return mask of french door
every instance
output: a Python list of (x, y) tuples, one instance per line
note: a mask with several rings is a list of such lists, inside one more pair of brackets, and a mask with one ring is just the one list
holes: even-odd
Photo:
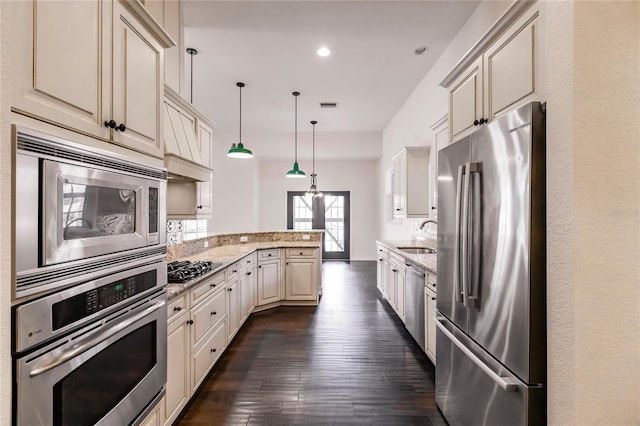
[(350, 191), (323, 192), (323, 196), (314, 198), (301, 191), (288, 191), (287, 196), (287, 228), (295, 230), (324, 229), (323, 259), (331, 259), (348, 260), (350, 256)]

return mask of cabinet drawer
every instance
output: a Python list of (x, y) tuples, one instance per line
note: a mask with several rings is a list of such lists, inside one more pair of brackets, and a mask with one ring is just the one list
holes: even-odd
[(191, 306), (194, 306), (206, 298), (210, 294), (216, 291), (224, 282), (224, 272), (220, 271), (213, 276), (205, 280), (200, 284), (199, 284), (191, 290)]
[(276, 259), (280, 258), (280, 250), (278, 249), (274, 249), (270, 250), (260, 250), (258, 253), (258, 258), (259, 262), (261, 260)]
[(239, 269), (243, 270), (255, 264), (256, 263), (255, 254), (256, 253), (252, 253), (251, 255), (245, 257), (238, 262)]
[(427, 273), (426, 276), (426, 287), (434, 292), (437, 292), (436, 286), (437, 284), (437, 276), (429, 273)]
[(389, 254), (388, 249), (385, 247), (381, 245), (378, 245), (377, 248), (378, 255), (379, 257), (388, 258)]
[(286, 250), (286, 258), (311, 258), (316, 257), (316, 250), (318, 249), (312, 248), (291, 248)]
[(188, 292), (186, 292), (178, 296), (177, 296), (167, 304), (167, 318), (169, 324), (174, 318), (182, 313), (186, 312), (188, 309)]
[(238, 272), (240, 268), (240, 262), (236, 262), (236, 263), (231, 264), (227, 267), (226, 271), (227, 277), (227, 281), (229, 281), (237, 277)]
[(193, 351), (192, 360), (192, 382), (194, 391), (198, 387), (205, 376), (224, 350), (226, 346), (226, 324), (224, 320), (219, 322), (217, 326), (208, 333), (204, 340), (204, 342), (198, 349)]
[(191, 318), (193, 322), (192, 326), (192, 345), (194, 346), (198, 345), (203, 337), (215, 323), (217, 323), (224, 315), (226, 311), (226, 294), (222, 286), (218, 291), (210, 296), (202, 303), (192, 310)]

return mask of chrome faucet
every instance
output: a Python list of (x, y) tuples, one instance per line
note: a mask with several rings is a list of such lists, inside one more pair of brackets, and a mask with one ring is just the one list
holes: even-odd
[(420, 224), (419, 229), (421, 229), (422, 230), (426, 224), (431, 223), (436, 224), (437, 226), (437, 221), (430, 219), (428, 219), (426, 220)]

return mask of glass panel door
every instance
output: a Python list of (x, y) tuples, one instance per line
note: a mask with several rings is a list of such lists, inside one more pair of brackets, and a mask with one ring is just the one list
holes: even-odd
[(350, 256), (350, 193), (346, 191), (323, 192), (324, 196), (314, 198), (302, 192), (292, 192), (288, 192), (287, 225), (288, 229), (301, 230), (324, 229), (323, 259), (337, 259), (348, 260)]

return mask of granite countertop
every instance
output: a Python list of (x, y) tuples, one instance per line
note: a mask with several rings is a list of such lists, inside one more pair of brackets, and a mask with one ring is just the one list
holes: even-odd
[(223, 270), (231, 264), (236, 262), (245, 256), (257, 250), (283, 248), (320, 248), (321, 242), (315, 241), (297, 241), (293, 242), (281, 241), (283, 242), (276, 241), (272, 242), (267, 242), (245, 243), (232, 245), (218, 246), (197, 254), (177, 259), (181, 261), (211, 261), (215, 263), (222, 263), (222, 265), (211, 271), (186, 283), (169, 283), (167, 286), (167, 298), (171, 299), (187, 290), (191, 287), (210, 277), (218, 272)]
[(437, 244), (435, 240), (430, 240), (378, 240), (377, 242), (397, 254), (418, 265), (422, 266), (432, 273), (437, 275), (437, 253), (429, 254), (410, 254), (399, 249), (399, 247), (425, 247), (433, 249), (437, 249)]

